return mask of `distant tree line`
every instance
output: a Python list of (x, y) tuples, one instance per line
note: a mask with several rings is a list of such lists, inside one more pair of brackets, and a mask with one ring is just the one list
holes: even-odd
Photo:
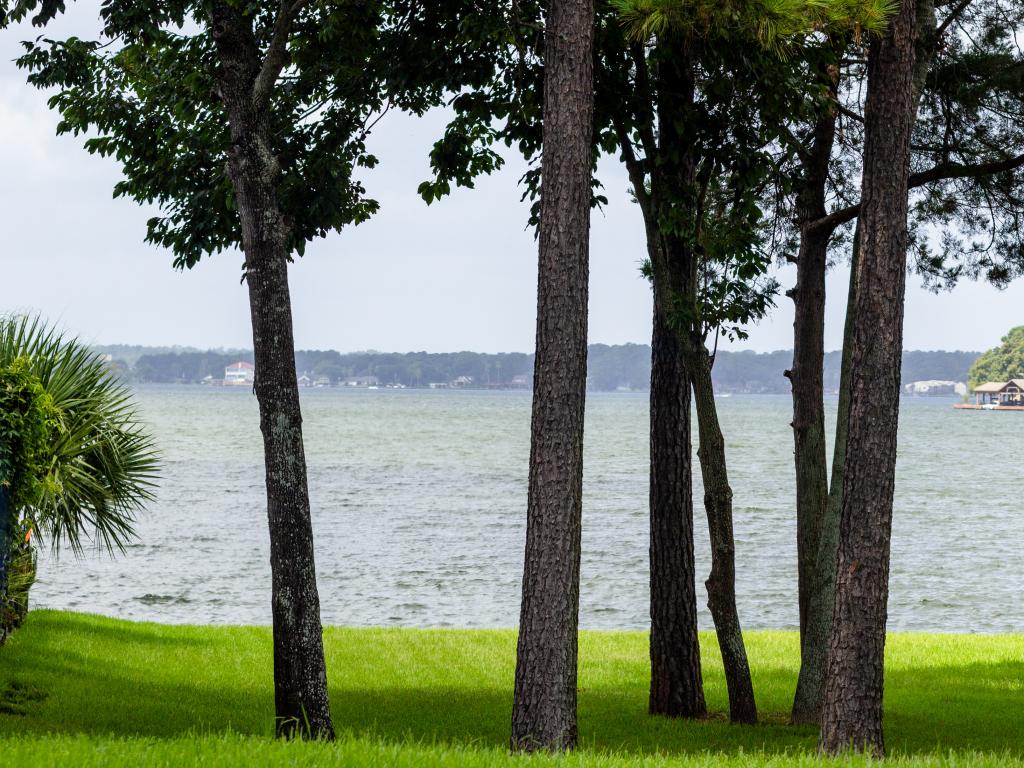
[[(375, 376), (381, 385), (394, 384), (415, 388), (454, 381), (461, 377), (472, 378), (471, 388), (512, 388), (528, 386), (533, 370), (533, 355), (524, 353), (478, 353), (474, 352), (430, 353), (426, 352), (386, 353), (373, 351), (342, 353), (332, 350), (297, 350), (295, 357), (297, 373), (315, 379), (328, 378), (333, 385), (358, 377)], [(238, 361), (253, 362), (252, 351), (224, 350), (203, 351), (169, 348), (149, 349), (137, 346), (133, 361), (119, 358), (114, 354), (118, 347), (98, 347), (96, 351), (114, 356), (114, 364), (132, 381), (143, 383), (200, 383), (207, 377), (222, 379), (225, 366)], [(717, 392), (764, 394), (787, 394), (791, 388), (784, 374), (793, 359), (791, 350), (766, 353), (719, 351), (712, 372)], [(605, 345), (596, 343), (588, 348), (588, 381), (591, 391), (645, 391), (649, 390), (651, 350), (646, 344)], [(980, 354), (966, 351), (907, 351), (903, 353), (902, 380), (906, 383), (925, 380), (967, 381), (969, 370)], [(838, 351), (825, 354), (824, 388), (827, 393), (839, 390), (841, 355)]]

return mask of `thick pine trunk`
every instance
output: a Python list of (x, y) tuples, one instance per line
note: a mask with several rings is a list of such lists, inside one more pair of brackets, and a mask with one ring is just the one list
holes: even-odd
[(706, 714), (698, 633), (695, 576), (693, 520), (690, 377), (683, 362), (678, 335), (669, 326), (663, 311), (656, 300), (653, 319), (650, 407), (650, 645), (651, 679), (649, 701), (649, 714), (676, 717), (700, 717)]
[[(690, 378), (696, 404), (700, 442), (700, 458), (712, 551), (712, 571), (707, 581), (708, 601), (722, 653), (729, 694), (731, 722), (754, 723), (757, 717), (751, 679), (737, 612), (735, 594), (735, 563), (732, 524), (732, 492), (728, 482), (724, 442), (718, 421), (711, 378), (711, 362), (701, 341), (687, 325), (696, 314), (698, 266), (691, 239), (684, 233), (696, 225), (680, 219), (700, 217), (700, 208), (693, 140), (687, 135), (686, 118), (696, 99), (696, 65), (685, 45), (666, 41), (657, 66), (659, 137), (663, 157), (652, 172), (652, 189), (663, 228), (658, 248), (649, 249), (653, 265), (656, 301), (665, 317), (676, 305), (692, 308), (688, 318), (670, 317), (676, 336), (677, 369)], [(672, 395), (652, 393), (652, 404), (656, 396), (661, 402)], [(652, 435), (658, 429), (652, 412)], [(652, 378), (652, 387), (660, 383)]]
[(525, 558), (512, 721), (511, 749), (518, 751), (574, 749), (577, 741), (577, 663), (584, 415), (586, 384), (593, 91), (593, 0), (555, 0), (550, 4), (545, 35), (545, 80), (537, 326)]
[[(858, 221), (854, 238), (845, 323), (835, 438), (828, 498), (819, 531), (814, 579), (806, 606), (806, 621), (802, 623), (802, 653), (800, 674), (793, 710), (793, 722), (817, 722), (820, 717), (835, 596), (836, 563), (843, 494), (843, 484), (850, 402), (851, 374), (850, 370), (853, 341), (853, 320), (856, 304), (856, 278), (859, 260), (860, 225)], [(914, 65), (913, 83), (914, 99), (912, 114), (915, 120), (928, 71), (935, 53), (937, 18), (933, 0), (917, 0), (917, 54)]]
[(838, 554), (835, 604), (822, 711), (821, 750), (833, 754), (849, 749), (884, 755), (882, 726), (883, 698), (883, 669), (902, 348), (902, 334), (906, 273), (908, 182), (911, 132), (913, 126), (916, 1), (903, 0), (884, 37), (872, 43), (868, 69), (868, 93), (865, 114), (865, 142), (860, 219), (861, 233), (851, 357), (851, 395)]
[(229, 117), (231, 144), (227, 165), (238, 206), (251, 315), (255, 361), (255, 392), (258, 400), (264, 448), (271, 563), (276, 731), (280, 736), (333, 739), (334, 732), (329, 706), (320, 607), (315, 573), (314, 550), (298, 387), (294, 361), (293, 324), (288, 279), (288, 226), (277, 199), (276, 185), (281, 171), (271, 146), (267, 109), (254, 104), (254, 83), (260, 67), (259, 50), (252, 35), (251, 18), (225, 3), (215, 5), (210, 17), (219, 55), (218, 87)]
[(704, 488), (704, 501), (708, 522), (712, 553), (712, 570), (706, 582), (709, 609), (712, 614), (721, 651), (728, 690), (731, 722), (750, 724), (757, 723), (757, 712), (749, 666), (737, 609), (735, 585), (735, 551), (733, 529), (732, 490), (727, 476), (725, 446), (718, 418), (711, 373), (711, 362), (702, 345), (696, 345), (686, 357), (694, 362), (691, 367), (699, 433), (699, 457)]

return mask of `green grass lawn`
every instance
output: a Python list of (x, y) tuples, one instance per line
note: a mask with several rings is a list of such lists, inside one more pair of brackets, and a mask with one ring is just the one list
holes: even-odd
[[(583, 632), (580, 649), (580, 752), (566, 758), (512, 758), (507, 755), (515, 645), (514, 631), (327, 629), (326, 646), (334, 721), (341, 735), (338, 744), (284, 744), (271, 739), (273, 710), (270, 632), (268, 628), (171, 626), (131, 623), (73, 613), (36, 611), (0, 652), (0, 758), (5, 766), (63, 766), (434, 765), (502, 766), (514, 763), (610, 766), (641, 765), (816, 765), (814, 729), (785, 725), (799, 658), (794, 632), (753, 632), (746, 637), (763, 724), (755, 727), (730, 726), (725, 719), (725, 685), (713, 636), (703, 636), (706, 693), (713, 717), (699, 723), (647, 717), (647, 647), (644, 633)], [(900, 765), (1024, 765), (1024, 636), (980, 636), (891, 634), (887, 651), (886, 728), (888, 749)]]

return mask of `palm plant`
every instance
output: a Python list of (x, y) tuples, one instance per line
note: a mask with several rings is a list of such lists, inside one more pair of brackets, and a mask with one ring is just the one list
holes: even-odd
[[(112, 553), (122, 550), (134, 536), (135, 515), (154, 494), (158, 456), (151, 437), (140, 424), (129, 390), (115, 378), (103, 358), (76, 340), (47, 327), (38, 317), (0, 317), (0, 372), (17, 370), (42, 402), (44, 439), (35, 441), (30, 457), (16, 454), (30, 450), (26, 446), (10, 445), (12, 431), (0, 432), (0, 456), (8, 456), (0, 465), (0, 526), (4, 541), (0, 541), (0, 591), (7, 581), (9, 556), (16, 550), (11, 572), (10, 597), (25, 600), (32, 578), (30, 538), (35, 532), (57, 551), (65, 544), (79, 555), (90, 541)], [(24, 593), (16, 597), (15, 587)]]

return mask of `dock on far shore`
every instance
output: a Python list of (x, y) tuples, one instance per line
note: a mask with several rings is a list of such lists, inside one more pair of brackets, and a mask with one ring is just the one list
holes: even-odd
[(963, 403), (959, 403), (952, 406), (957, 409), (970, 410), (1012, 411), (1024, 411), (1024, 405), (1008, 405), (986, 404)]

